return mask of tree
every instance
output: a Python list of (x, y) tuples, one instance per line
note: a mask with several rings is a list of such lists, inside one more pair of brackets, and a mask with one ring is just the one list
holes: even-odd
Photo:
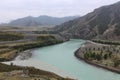
[(96, 59), (96, 53), (94, 51), (91, 55), (91, 58)]
[(10, 66), (13, 66), (13, 63), (11, 61)]
[(116, 67), (120, 65), (120, 60), (114, 60), (114, 67)]
[(99, 62), (102, 58), (103, 57), (99, 54), (98, 55), (97, 53), (96, 58)]
[(84, 54), (84, 58), (88, 60), (89, 58), (89, 54), (87, 52)]
[(105, 54), (104, 57), (105, 61), (108, 57), (108, 54)]
[(109, 52), (109, 56), (111, 59), (112, 53), (112, 52)]

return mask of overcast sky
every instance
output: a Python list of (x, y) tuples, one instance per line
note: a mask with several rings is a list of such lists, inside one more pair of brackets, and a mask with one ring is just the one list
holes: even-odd
[(116, 2), (120, 1), (120, 0), (0, 0), (0, 23), (3, 22), (10, 22), (8, 21), (23, 17), (28, 16), (34, 16), (36, 17), (42, 15), (46, 15), (58, 17), (68, 16), (79, 15), (81, 16), (87, 14), (87, 13), (92, 11), (96, 8), (100, 7), (100, 6), (112, 4)]

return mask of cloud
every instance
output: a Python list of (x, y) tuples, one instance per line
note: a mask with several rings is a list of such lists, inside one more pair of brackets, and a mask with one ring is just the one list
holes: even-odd
[(35, 16), (43, 15), (58, 16), (58, 17), (62, 16), (79, 15), (84, 15), (89, 12), (93, 11), (94, 9), (104, 5), (108, 5), (116, 2), (120, 0), (1, 0), (0, 3), (0, 22), (4, 22), (8, 21), (21, 17), (30, 16), (28, 15)]

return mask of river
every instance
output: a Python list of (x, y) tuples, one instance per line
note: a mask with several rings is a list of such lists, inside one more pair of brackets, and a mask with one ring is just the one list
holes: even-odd
[[(74, 55), (74, 52), (86, 41), (82, 40), (79, 40), (74, 39), (70, 40), (70, 41), (55, 45), (39, 48), (35, 49), (32, 51), (33, 55), (31, 59), (30, 60), (30, 61), (34, 60), (32, 61), (44, 62), (61, 70), (69, 74), (70, 75), (71, 75), (80, 80), (120, 80), (120, 74), (114, 73), (101, 68), (98, 68), (88, 64), (81, 60), (81, 61), (77, 59)], [(31, 61), (31, 66), (35, 64), (34, 62), (32, 63)]]

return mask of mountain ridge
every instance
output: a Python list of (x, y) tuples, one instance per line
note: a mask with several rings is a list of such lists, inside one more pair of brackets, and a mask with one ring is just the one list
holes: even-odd
[(58, 32), (68, 38), (73, 38), (90, 39), (105, 39), (114, 40), (112, 39), (120, 40), (120, 21), (119, 23), (120, 19), (120, 2), (110, 5), (105, 6), (95, 9), (93, 12), (89, 13), (86, 15), (76, 19), (66, 22), (65, 23), (55, 27), (54, 29), (57, 33)]
[(28, 27), (31, 26), (51, 26), (58, 25), (70, 20), (77, 18), (79, 16), (75, 16), (61, 17), (62, 18), (57, 17), (53, 17), (45, 15), (42, 15), (37, 17), (29, 16), (21, 18), (19, 18), (10, 22), (10, 23), (4, 25), (15, 26), (24, 26), (22, 27), (26, 26)]

